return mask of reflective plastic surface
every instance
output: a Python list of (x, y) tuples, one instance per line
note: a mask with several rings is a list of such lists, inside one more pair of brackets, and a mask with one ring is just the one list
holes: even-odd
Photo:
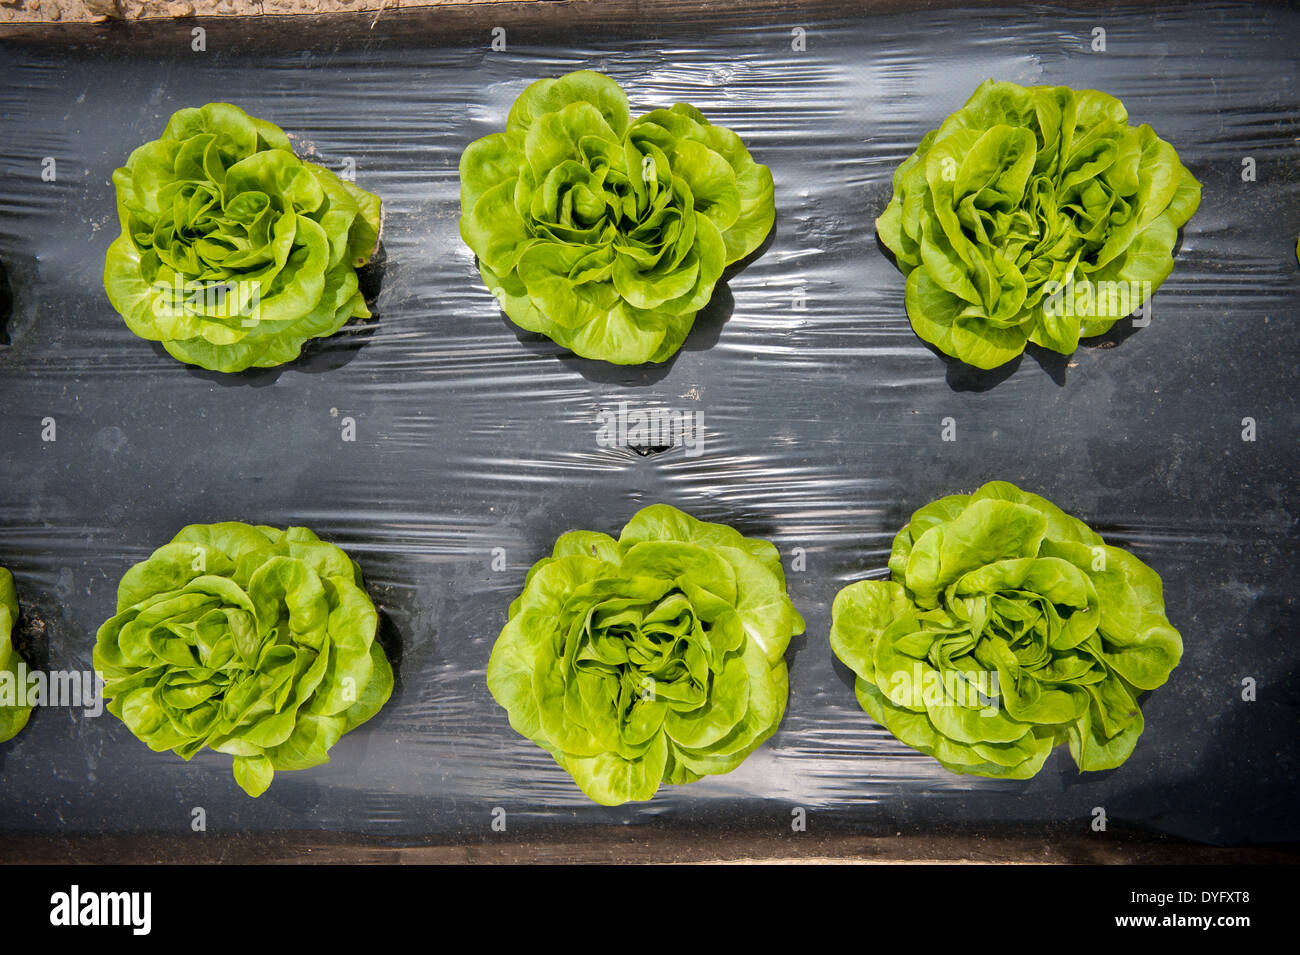
[[(189, 831), (195, 806), (214, 830), (326, 830), (399, 840), (483, 838), (496, 807), (543, 834), (604, 822), (788, 828), (793, 807), (870, 832), (1018, 823), (1089, 824), (1100, 805), (1111, 823), (1215, 843), (1297, 840), (1296, 631), (1296, 336), (1300, 283), (1294, 249), (1300, 226), (1300, 12), (1232, 3), (1224, 6), (935, 10), (847, 16), (836, 6), (763, 7), (749, 20), (667, 3), (658, 15), (505, 9), (454, 18), (211, 26), (203, 53), (191, 50), (190, 24), (0, 39), (0, 252), (13, 292), (0, 344), (0, 563), (14, 571), (34, 666), (84, 671), (122, 572), (188, 523), (227, 520), (310, 527), (360, 561), (396, 658), (398, 687), (385, 710), (334, 748), (330, 765), (278, 777), (257, 801), (235, 787), (228, 756), (153, 754), (114, 717), (46, 707), (0, 753), (0, 829), (50, 832)], [(832, 597), (847, 581), (883, 574), (892, 536), (917, 506), (997, 477), (1046, 496), (1158, 570), (1186, 651), (1169, 684), (1145, 697), (1146, 734), (1121, 769), (1081, 777), (1062, 748), (1030, 782), (955, 777), (866, 717), (827, 642)], [(808, 631), (792, 645), (790, 706), (779, 732), (738, 770), (617, 809), (592, 805), (545, 753), (514, 733), (483, 682), (488, 654), (527, 569), (568, 528), (616, 532), (637, 508), (659, 500), (776, 542)], [(896, 165), (988, 76), (1108, 90), (1174, 146), (1205, 189), (1145, 328), (1128, 321), (1068, 358), (1037, 350), (999, 372), (980, 373), (943, 360), (911, 334), (903, 304), (904, 281), (874, 238)], [(684, 100), (738, 133), (776, 178), (777, 225), (764, 251), (721, 289), (676, 358), (663, 366), (626, 369), (577, 359), (504, 319), (458, 235), (458, 155), (469, 141), (502, 127), (511, 102), (530, 80), (584, 67), (606, 71), (628, 90), (634, 113)], [(226, 376), (186, 367), (128, 331), (102, 292), (103, 254), (118, 230), (110, 174), (179, 107), (227, 99), (285, 128), (303, 153), (338, 171), (354, 163), (357, 183), (384, 198), (383, 262), (371, 270), (375, 314), (280, 368)], [(648, 453), (597, 442), (600, 414), (661, 408), (703, 422), (702, 443)], [(505, 24), (506, 50), (491, 50), (492, 25)], [(1106, 51), (1091, 50), (1096, 27), (1106, 30)]]

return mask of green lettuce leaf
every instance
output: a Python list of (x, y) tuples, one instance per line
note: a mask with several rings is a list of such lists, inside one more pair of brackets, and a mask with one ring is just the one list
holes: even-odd
[(332, 335), (350, 319), (371, 317), (357, 282), (356, 269), (366, 264), (378, 242), (381, 200), (324, 168), (296, 157), (285, 134), (276, 126), (223, 102), (176, 111), (160, 138), (140, 146), (113, 175), (121, 234), (108, 248), (103, 282), (110, 301), (136, 335), (157, 342), (180, 361), (223, 372), (278, 365), (295, 359), (308, 339)]
[(991, 482), (972, 495), (949, 496), (918, 510), (896, 536), (890, 558), (891, 581), (858, 581), (840, 591), (833, 604), (830, 642), (835, 655), (855, 673), (857, 698), (865, 711), (906, 744), (933, 757), (952, 772), (1018, 779), (1036, 775), (1054, 746), (1066, 742), (1081, 771), (1111, 769), (1125, 762), (1144, 727), (1136, 696), (1163, 684), (1181, 659), (1182, 639), (1165, 616), (1161, 582), (1155, 572), (1043, 498), (1004, 482)]
[(344, 552), (304, 528), (279, 529), (231, 522), (188, 526), (146, 560), (130, 568), (119, 583), (116, 614), (99, 628), (92, 661), (105, 682), (106, 707), (154, 751), (172, 750), (187, 761), (205, 747), (234, 756), (235, 781), (255, 798), (268, 788), (276, 770), (298, 770), (329, 762), (328, 750), (345, 734), (376, 714), (392, 693), (394, 673), (376, 637), (378, 614), (364, 588), (360, 569)]
[(505, 131), (472, 142), (461, 155), (461, 236), (476, 255), (483, 280), (515, 325), (544, 335), (581, 356), (621, 364), (667, 361), (681, 346), (699, 310), (708, 303), (725, 267), (756, 250), (771, 230), (776, 215), (771, 170), (755, 162), (735, 132), (712, 125), (697, 109), (682, 103), (631, 120), (626, 95), (614, 81), (598, 73), (581, 71), (531, 84), (512, 106)]
[(893, 197), (876, 224), (878, 235), (906, 276), (906, 307), (915, 333), (945, 354), (982, 369), (994, 368), (1017, 357), (1029, 341), (1067, 355), (1075, 350), (1081, 337), (1097, 336), (1142, 306), (1172, 271), (1177, 233), (1199, 206), (1201, 185), (1180, 162), (1176, 151), (1146, 126), (1130, 126), (1121, 101), (1099, 91), (1040, 86), (1030, 87), (988, 80), (901, 164), (893, 177)]
[(775, 731), (785, 711), (789, 679), (784, 656), (791, 637), (803, 632), (805, 623), (787, 596), (779, 553), (770, 542), (745, 537), (731, 527), (701, 521), (662, 503), (645, 508), (632, 517), (617, 540), (597, 532), (573, 531), (559, 537), (551, 555), (534, 564), (492, 651), (486, 683), (497, 702), (507, 710), (512, 727), (552, 755), (591, 799), (606, 806), (652, 798), (662, 783), (680, 784), (731, 771)]
[(12, 641), (12, 633), (19, 615), (18, 601), (11, 573), (6, 568), (0, 568), (0, 673), (7, 674), (12, 682), (13, 698), (10, 702), (0, 701), (0, 743), (9, 740), (24, 728), (30, 716), (31, 706), (26, 704), (26, 684), (19, 681), (18, 667), (22, 660)]

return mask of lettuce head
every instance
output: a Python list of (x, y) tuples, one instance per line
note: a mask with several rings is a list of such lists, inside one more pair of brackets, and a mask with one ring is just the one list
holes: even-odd
[(367, 263), (378, 242), (380, 199), (316, 164), (298, 159), (282, 129), (224, 102), (176, 111), (160, 138), (138, 147), (113, 175), (121, 234), (108, 248), (103, 281), (110, 301), (136, 335), (159, 343), (178, 360), (225, 373), (293, 361), (307, 340), (331, 335), (352, 318), (370, 318), (355, 270)]
[(1160, 576), (1131, 553), (1108, 544), (1088, 526), (1042, 498), (1004, 482), (992, 482), (970, 495), (947, 496), (918, 510), (895, 538), (889, 561), (890, 581), (858, 581), (841, 590), (833, 602), (831, 644), (834, 654), (856, 674), (856, 696), (864, 710), (906, 744), (934, 758), (952, 772), (1023, 780), (1037, 773), (1056, 744), (1066, 743), (1080, 771), (1113, 769), (1127, 760), (1145, 727), (1137, 696), (1162, 685), (1180, 660), (1183, 642), (1166, 617)]
[(600, 532), (572, 531), (557, 539), (552, 554), (533, 565), (491, 654), (487, 674), (488, 689), (508, 713), (512, 727), (548, 752), (591, 800), (608, 805), (651, 799), (661, 783), (680, 784), (731, 771), (777, 730), (787, 704), (788, 678), (784, 656), (791, 637), (803, 632), (804, 622), (787, 595), (779, 554), (771, 542), (745, 537), (731, 527), (699, 520), (661, 503), (635, 513), (616, 540)]
[(171, 542), (128, 570), (119, 583), (116, 614), (99, 628), (92, 661), (105, 682), (106, 707), (154, 751), (170, 750), (187, 760), (206, 747), (233, 756), (234, 779), (249, 795), (259, 796), (269, 787), (276, 771), (299, 770), (329, 762), (328, 751), (343, 735), (375, 715), (393, 692), (393, 672), (377, 637), (378, 613), (363, 587), (360, 569), (345, 553), (304, 528), (279, 529), (229, 522), (184, 527)]
[(1173, 269), (1172, 253), (1180, 228), (1199, 207), (1201, 185), (1182, 164), (1174, 148), (1146, 125), (1131, 126), (1122, 102), (1100, 91), (1041, 86), (1028, 87), (989, 80), (979, 87), (964, 106), (927, 135), (893, 175), (893, 197), (875, 226), (906, 277), (906, 308), (915, 333), (943, 353), (985, 370), (1020, 356), (1028, 341), (1066, 355), (1077, 349), (1080, 338), (1099, 335), (1145, 303)]
[(23, 661), (12, 641), (12, 633), (19, 616), (17, 597), (11, 573), (6, 568), (0, 568), (0, 674), (8, 675), (13, 696), (12, 700), (0, 700), (0, 743), (9, 740), (24, 728), (30, 716), (31, 706), (26, 703), (26, 684), (19, 679), (18, 667)]
[(754, 252), (770, 232), (776, 214), (771, 170), (755, 162), (735, 132), (713, 125), (693, 106), (678, 104), (631, 119), (626, 95), (616, 82), (596, 72), (580, 71), (555, 79), (538, 80), (523, 91), (510, 111), (505, 130), (470, 143), (461, 157), (461, 236), (476, 255), (483, 280), (515, 325), (544, 335), (581, 356), (621, 364), (667, 361), (682, 345), (698, 311), (708, 303), (725, 267)]

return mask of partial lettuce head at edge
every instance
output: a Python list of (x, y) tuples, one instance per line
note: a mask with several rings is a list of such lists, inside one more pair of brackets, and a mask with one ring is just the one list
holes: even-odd
[(514, 102), (505, 129), (469, 144), (461, 158), (461, 235), (476, 256), (482, 278), (510, 319), (521, 328), (542, 334), (580, 356), (620, 364), (666, 361), (681, 347), (699, 311), (709, 302), (725, 268), (755, 251), (770, 232), (776, 215), (771, 170), (755, 161), (736, 132), (711, 124), (697, 108), (681, 103), (632, 119), (625, 93), (614, 80), (592, 71), (580, 71), (532, 83)]
[(906, 277), (906, 308), (915, 334), (945, 354), (982, 369), (994, 368), (1016, 358), (1030, 342), (1064, 354), (1074, 352), (1081, 338), (1099, 335), (1143, 305), (1171, 272), (1178, 231), (1199, 207), (1201, 185), (1181, 163), (1176, 151), (1147, 125), (1131, 126), (1122, 102), (1101, 91), (987, 81), (937, 129), (930, 131), (894, 174), (892, 198), (875, 227)]
[(12, 642), (12, 635), (19, 616), (19, 608), (16, 591), (11, 573), (5, 568), (0, 567), (0, 672), (9, 675), (14, 696), (12, 703), (0, 701), (0, 742), (4, 742), (14, 737), (24, 728), (30, 718), (31, 706), (26, 704), (26, 682), (19, 680), (18, 665), (24, 661)]
[(1081, 771), (1111, 770), (1127, 760), (1145, 727), (1138, 694), (1162, 686), (1181, 659), (1182, 640), (1165, 615), (1161, 579), (1151, 568), (1043, 498), (1004, 482), (990, 482), (971, 495), (951, 495), (920, 508), (895, 538), (889, 561), (890, 580), (858, 581), (841, 590), (833, 602), (831, 644), (834, 654), (856, 674), (855, 692), (862, 709), (907, 745), (934, 758), (953, 773), (1024, 780), (1038, 773), (1053, 748), (1064, 742)]
[(297, 358), (306, 340), (332, 335), (350, 319), (371, 317), (356, 277), (377, 246), (380, 223), (380, 199), (321, 166), (298, 158), (282, 129), (226, 102), (177, 110), (160, 137), (137, 148), (113, 175), (121, 233), (108, 249), (103, 282), (109, 299), (134, 334), (160, 343), (177, 360), (225, 373), (278, 365)]
[(732, 771), (777, 730), (786, 709), (789, 679), (784, 657), (792, 636), (803, 633), (805, 623), (788, 596), (779, 554), (771, 542), (743, 536), (730, 526), (700, 521), (671, 506), (659, 504), (643, 508), (628, 521), (617, 539), (593, 531), (571, 531), (558, 538), (551, 554), (533, 565), (493, 649), (486, 674), (492, 696), (508, 711), (511, 727), (549, 753), (590, 799), (605, 806), (652, 799), (661, 784), (683, 784)]

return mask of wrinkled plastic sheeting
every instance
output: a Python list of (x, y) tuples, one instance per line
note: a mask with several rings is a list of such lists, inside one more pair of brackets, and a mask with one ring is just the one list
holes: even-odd
[[(396, 692), (381, 714), (336, 746), (326, 767), (280, 775), (256, 801), (234, 786), (228, 756), (153, 754), (113, 717), (46, 707), (0, 753), (0, 829), (58, 832), (189, 830), (192, 806), (223, 830), (325, 829), (398, 839), (482, 839), (496, 806), (545, 835), (603, 821), (788, 827), (794, 805), (863, 831), (1091, 822), (1099, 805), (1110, 822), (1215, 843), (1297, 839), (1296, 359), (1300, 12), (1232, 3), (1225, 6), (944, 10), (845, 16), (832, 6), (743, 14), (569, 8), (519, 21), (494, 9), (473, 30), (322, 19), (309, 28), (212, 27), (204, 55), (190, 50), (189, 27), (114, 31), (83, 42), (0, 41), (0, 250), (13, 292), (0, 343), (0, 562), (15, 572), (34, 665), (84, 671), (122, 572), (188, 523), (232, 520), (311, 527), (360, 561), (399, 672)], [(1147, 728), (1132, 758), (1116, 771), (1079, 776), (1064, 749), (1024, 783), (959, 777), (904, 746), (864, 714), (827, 642), (832, 597), (848, 581), (885, 575), (890, 539), (917, 506), (1000, 478), (1045, 495), (1157, 569), (1187, 652), (1169, 683), (1143, 700)], [(528, 567), (572, 527), (615, 533), (637, 508), (660, 500), (777, 543), (808, 631), (792, 645), (789, 708), (779, 732), (738, 770), (619, 809), (593, 806), (544, 752), (514, 733), (483, 682), (489, 652)], [(1128, 321), (1067, 359), (1038, 349), (999, 372), (979, 373), (940, 358), (909, 331), (900, 276), (873, 234), (897, 164), (985, 78), (1107, 89), (1173, 145), (1206, 188), (1145, 328)], [(678, 356), (663, 366), (626, 369), (579, 359), (505, 321), (458, 235), (458, 156), (469, 141), (502, 127), (510, 104), (529, 81), (585, 67), (606, 71), (627, 89), (635, 113), (685, 100), (738, 133), (776, 177), (777, 226), (763, 253), (721, 287)], [(375, 314), (278, 369), (225, 376), (184, 366), (128, 332), (102, 293), (102, 258), (117, 229), (110, 173), (177, 108), (226, 99), (283, 127), (305, 153), (384, 198), (383, 262), (369, 271)], [(686, 413), (703, 424), (702, 443), (658, 449), (601, 446), (599, 415), (620, 408)], [(506, 23), (507, 50), (490, 50), (490, 24)], [(1095, 27), (1106, 30), (1106, 51), (1092, 51)]]

